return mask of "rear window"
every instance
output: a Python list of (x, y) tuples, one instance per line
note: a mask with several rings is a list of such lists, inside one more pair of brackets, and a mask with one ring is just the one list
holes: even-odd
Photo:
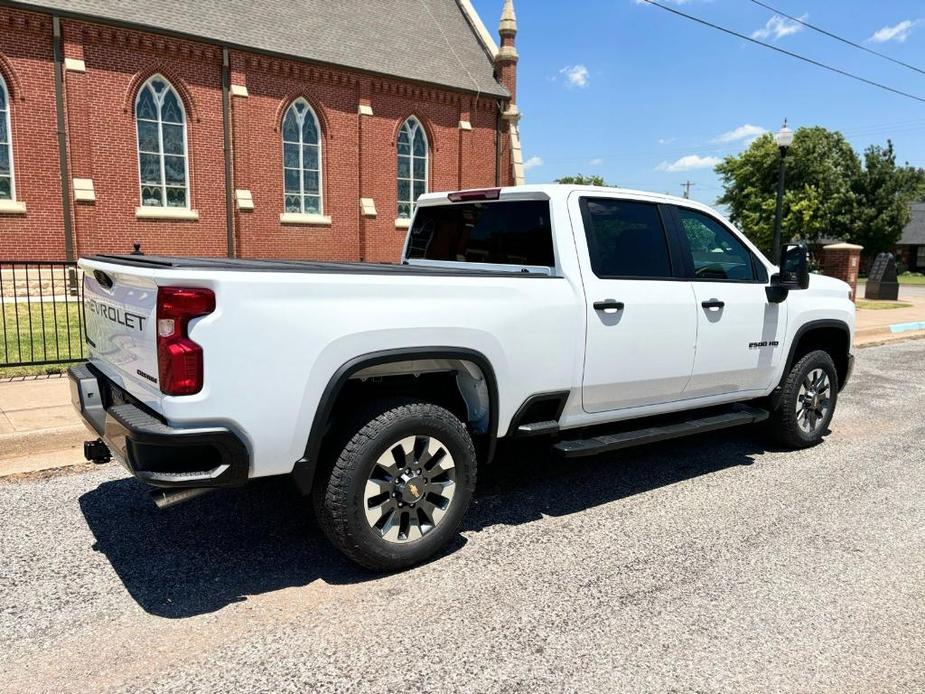
[(406, 258), (445, 261), (542, 266), (554, 266), (554, 256), (550, 221), (549, 202), (545, 200), (478, 202), (418, 207), (411, 230)]

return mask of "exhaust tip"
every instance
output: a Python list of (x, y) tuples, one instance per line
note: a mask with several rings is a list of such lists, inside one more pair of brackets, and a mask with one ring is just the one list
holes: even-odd
[(214, 491), (214, 488), (202, 487), (200, 488), (160, 489), (151, 490), (151, 497), (158, 509), (166, 509), (186, 502)]

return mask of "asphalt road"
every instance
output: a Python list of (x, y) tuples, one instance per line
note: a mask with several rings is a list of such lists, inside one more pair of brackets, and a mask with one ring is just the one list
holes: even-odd
[(484, 474), (463, 535), (449, 553), (424, 567), (380, 578), (354, 569), (324, 544), (298, 497), (284, 483), (269, 481), (157, 513), (141, 485), (111, 466), (0, 482), (0, 687), (4, 692), (135, 691), (533, 691), (925, 692), (925, 340), (860, 350), (855, 377), (839, 404), (830, 437), (818, 448), (796, 453), (768, 449), (754, 431), (715, 434), (592, 460), (563, 463), (524, 449)]

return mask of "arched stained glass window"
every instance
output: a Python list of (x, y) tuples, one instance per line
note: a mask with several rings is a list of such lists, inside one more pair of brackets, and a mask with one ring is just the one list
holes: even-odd
[(399, 131), (397, 146), (398, 219), (410, 218), (419, 195), (427, 192), (428, 184), (428, 144), (423, 127), (415, 117), (409, 117)]
[(13, 162), (11, 120), (10, 114), (11, 106), (8, 90), (2, 76), (0, 76), (0, 200), (15, 200), (15, 191), (13, 175)]
[(291, 213), (322, 214), (322, 197), (320, 128), (315, 114), (305, 99), (299, 98), (285, 112), (282, 129), (284, 182), (284, 212)]
[(156, 74), (140, 88), (135, 104), (141, 197), (142, 206), (189, 208), (189, 197), (186, 116), (182, 102), (175, 90), (166, 79)]

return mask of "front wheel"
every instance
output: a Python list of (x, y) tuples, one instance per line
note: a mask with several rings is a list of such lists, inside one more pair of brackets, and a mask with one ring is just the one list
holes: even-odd
[(820, 443), (831, 421), (837, 401), (838, 391), (837, 374), (833, 360), (827, 352), (816, 350), (805, 355), (792, 367), (784, 382), (778, 408), (772, 415), (770, 424), (774, 435), (783, 445), (796, 449), (806, 448)]
[(356, 563), (374, 570), (397, 570), (423, 562), (445, 546), (458, 532), (474, 491), (476, 479), (476, 457), (472, 441), (462, 422), (446, 409), (429, 403), (404, 402), (384, 404), (348, 428), (342, 439), (347, 441), (330, 468), (330, 473), (315, 486), (315, 510), (323, 531), (333, 544)]

